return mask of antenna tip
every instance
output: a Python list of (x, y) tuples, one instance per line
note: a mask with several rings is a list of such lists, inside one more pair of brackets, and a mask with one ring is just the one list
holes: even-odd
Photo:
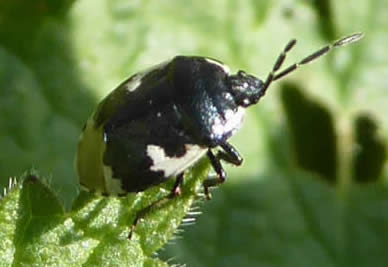
[(358, 32), (345, 37), (341, 39), (336, 41), (333, 45), (335, 47), (337, 47), (347, 45), (358, 41), (364, 37), (364, 34), (362, 32)]

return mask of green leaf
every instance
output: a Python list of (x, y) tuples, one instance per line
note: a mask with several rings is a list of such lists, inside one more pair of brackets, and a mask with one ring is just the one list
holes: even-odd
[[(170, 193), (169, 189), (173, 184), (169, 183), (167, 188), (154, 187), (140, 194), (130, 194), (126, 197), (104, 197), (92, 193), (82, 192), (77, 199), (71, 212), (65, 212), (57, 197), (37, 176), (28, 174), (22, 183), (16, 183), (12, 181), (9, 188), (0, 202), (0, 234), (2, 238), (0, 243), (1, 259), (5, 266), (17, 265), (36, 266), (48, 265), (65, 266), (142, 266), (167, 266), (167, 264), (155, 257), (156, 253), (174, 236), (183, 219), (187, 216), (193, 205), (199, 199), (198, 194), (202, 187), (202, 182), (207, 176), (208, 165), (207, 161), (202, 161), (186, 178), (186, 182), (181, 196), (172, 199), (167, 197)], [(195, 220), (191, 217), (185, 220)], [(134, 225), (135, 217), (138, 222)]]

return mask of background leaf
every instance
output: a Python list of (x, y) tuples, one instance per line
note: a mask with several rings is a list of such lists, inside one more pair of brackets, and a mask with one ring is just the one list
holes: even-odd
[[(318, 62), (299, 70), (282, 82), (275, 84), (260, 104), (250, 110), (243, 129), (231, 140), (245, 158), (243, 167), (228, 169), (229, 181), (214, 193), (214, 199), (203, 206), (203, 214), (196, 225), (185, 229), (182, 240), (178, 240), (164, 252), (163, 257), (190, 266), (278, 266), (366, 266), (385, 266), (387, 258), (384, 248), (386, 241), (387, 179), (386, 156), (388, 122), (387, 97), (388, 56), (386, 52), (388, 1), (256, 1), (212, 0), (205, 3), (198, 1), (160, 1), (88, 0), (51, 2), (42, 0), (33, 4), (19, 1), (2, 1), (0, 6), (0, 113), (0, 181), (6, 187), (10, 176), (17, 176), (32, 167), (38, 168), (44, 176), (53, 176), (50, 182), (68, 209), (76, 196), (78, 187), (72, 164), (80, 129), (98, 101), (125, 78), (142, 69), (179, 54), (210, 56), (221, 60), (231, 66), (232, 71), (242, 69), (262, 77), (268, 73), (276, 57), (290, 38), (298, 38), (298, 44), (285, 62), (290, 64), (330, 41), (350, 33), (361, 31), (366, 35), (361, 42), (335, 51)], [(7, 231), (16, 231), (10, 225)]]

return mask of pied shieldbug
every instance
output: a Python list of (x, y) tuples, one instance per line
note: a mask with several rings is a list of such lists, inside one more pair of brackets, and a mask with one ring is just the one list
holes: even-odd
[(299, 66), (304, 65), (324, 55), (335, 48), (356, 42), (363, 37), (363, 33), (355, 33), (323, 47), (298, 62), (280, 70), (288, 52), (296, 45), (296, 40), (290, 40), (278, 57), (272, 69), (264, 81), (241, 70), (232, 75), (228, 67), (217, 60), (196, 56), (177, 56), (170, 60), (133, 75), (122, 83), (106, 97), (102, 101), (87, 122), (79, 141), (76, 163), (76, 167), (81, 185), (87, 189), (109, 195), (124, 195), (130, 192), (140, 192), (164, 182), (171, 178), (177, 178), (170, 194), (179, 195), (184, 178), (184, 172), (202, 157), (208, 158), (217, 176), (204, 181), (205, 195), (210, 199), (209, 188), (225, 182), (226, 176), (221, 160), (237, 166), (241, 164), (243, 160), (239, 153), (228, 141), (242, 125), (246, 108), (255, 104), (263, 97), (271, 84), (296, 70)]

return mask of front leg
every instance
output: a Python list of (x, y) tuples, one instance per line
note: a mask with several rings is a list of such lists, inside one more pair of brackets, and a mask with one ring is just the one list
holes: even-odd
[(203, 183), (205, 196), (208, 200), (212, 199), (209, 191), (209, 187), (213, 187), (224, 182), (226, 179), (226, 174), (224, 169), (223, 168), (219, 158), (217, 158), (209, 148), (207, 155), (213, 168), (217, 175), (217, 178), (210, 178), (206, 179)]
[(212, 199), (208, 188), (216, 186), (222, 183), (226, 180), (226, 173), (222, 165), (220, 160), (223, 160), (232, 164), (238, 166), (242, 164), (243, 160), (241, 156), (233, 146), (226, 142), (224, 142), (219, 145), (224, 150), (218, 152), (216, 157), (210, 149), (208, 150), (207, 155), (213, 168), (217, 174), (217, 178), (210, 178), (205, 180), (203, 184), (204, 188), (204, 192), (207, 199)]
[(217, 157), (225, 161), (234, 165), (239, 166), (242, 164), (243, 160), (243, 159), (239, 153), (232, 145), (227, 142), (224, 142), (220, 144), (220, 145), (223, 150), (218, 152)]

